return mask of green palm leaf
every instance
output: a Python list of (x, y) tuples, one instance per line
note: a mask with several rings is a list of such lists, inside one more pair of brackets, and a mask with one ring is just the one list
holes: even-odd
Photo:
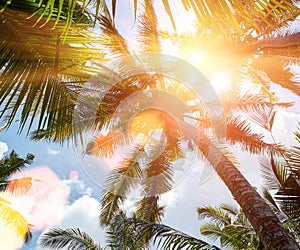
[(225, 211), (221, 208), (214, 208), (209, 206), (205, 206), (197, 209), (198, 215), (200, 219), (208, 218), (213, 221), (216, 225), (221, 226), (225, 226), (231, 224), (231, 218), (228, 214), (226, 210)]
[(49, 231), (43, 234), (40, 239), (39, 244), (40, 246), (45, 247), (52, 249), (58, 249), (65, 248), (71, 250), (80, 250), (84, 249), (89, 250), (101, 250), (102, 248), (94, 242), (92, 238), (87, 234), (79, 229), (65, 229), (65, 230), (58, 228), (54, 228)]
[(13, 10), (7, 9), (0, 16), (3, 29), (0, 31), (0, 35), (2, 39), (0, 60), (1, 70), (0, 80), (1, 84), (0, 91), (0, 107), (1, 105), (0, 117), (4, 127), (9, 127), (16, 117), (20, 117), (20, 131), (26, 129), (28, 133), (33, 126), (39, 132), (46, 130), (52, 132), (52, 139), (55, 141), (61, 141), (66, 138), (71, 137), (72, 129), (70, 126), (76, 98), (78, 94), (76, 89), (82, 81), (87, 80), (90, 75), (95, 72), (96, 68), (84, 64), (89, 60), (102, 60), (99, 56), (99, 51), (85, 44), (95, 42), (99, 39), (91, 32), (83, 29), (79, 26), (69, 28), (69, 38), (63, 44), (61, 37), (64, 27), (63, 25), (57, 25), (56, 29), (49, 32), (52, 25), (48, 24), (39, 29), (33, 28), (34, 18), (27, 19), (27, 14)]
[(190, 236), (186, 234), (168, 226), (151, 222), (141, 220), (137, 219), (126, 219), (126, 223), (134, 226), (135, 230), (140, 231), (140, 235), (144, 235), (149, 234), (152, 239), (154, 244), (155, 244), (162, 249), (185, 249), (190, 250), (211, 249), (218, 249), (218, 248), (207, 243), (199, 239)]
[(35, 156), (31, 154), (27, 154), (26, 158), (23, 158), (19, 157), (17, 153), (13, 150), (12, 149), (11, 153), (0, 160), (0, 190), (5, 190), (8, 184), (9, 184), (8, 180), (11, 175), (16, 172), (20, 171), (27, 165), (32, 164), (34, 157)]
[(124, 159), (121, 163), (120, 161), (121, 166), (113, 171), (107, 178), (102, 200), (101, 200), (100, 223), (103, 225), (108, 225), (112, 219), (119, 211), (120, 205), (125, 201), (126, 197), (132, 189), (137, 186), (139, 180), (141, 180), (142, 173), (139, 165), (133, 157), (132, 159)]
[[(73, 23), (81, 23), (92, 24), (94, 18), (93, 16), (97, 17), (99, 12), (104, 10), (104, 4), (100, 1), (91, 1), (87, 2), (83, 0), (77, 1), (76, 0), (67, 2), (63, 0), (29, 1), (20, 1), (16, 0), (12, 1), (5, 0), (1, 0), (0, 3), (1, 12), (4, 12), (10, 9), (16, 9), (19, 11), (26, 13), (28, 17), (34, 17), (34, 26), (41, 27), (49, 24), (49, 22), (54, 29), (58, 23), (64, 23), (63, 35), (66, 35), (69, 29)], [(91, 7), (95, 9), (95, 14), (92, 14), (89, 10)]]

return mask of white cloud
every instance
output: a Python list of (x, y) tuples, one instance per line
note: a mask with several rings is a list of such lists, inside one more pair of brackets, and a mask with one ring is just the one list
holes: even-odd
[(167, 204), (165, 216), (162, 222), (179, 230), (199, 238), (200, 236), (199, 230), (201, 222), (198, 219), (196, 208), (205, 205), (216, 205), (224, 203), (232, 203), (234, 202), (230, 193), (218, 176), (214, 172), (206, 182), (202, 181), (201, 177), (207, 165), (199, 162), (192, 170), (186, 178), (170, 192), (165, 194), (162, 200)]
[(4, 154), (4, 153), (8, 151), (8, 145), (4, 142), (0, 142), (0, 159), (2, 159)]
[(173, 189), (168, 192), (161, 195), (160, 200), (160, 205), (165, 206), (169, 207), (167, 208), (169, 208), (173, 207), (172, 208), (176, 207), (177, 203), (178, 195), (175, 191), (174, 189)]
[(48, 148), (47, 150), (49, 155), (51, 156), (59, 154), (60, 151), (58, 150), (53, 149), (49, 147)]
[(94, 190), (90, 187), (86, 186), (85, 182), (81, 180), (77, 179), (66, 179), (68, 180), (63, 180), (63, 181), (66, 185), (70, 187), (70, 189), (75, 190), (78, 194), (79, 195), (86, 195), (91, 196), (93, 191)]
[[(86, 232), (92, 237), (95, 242), (100, 243), (103, 247), (104, 243), (105, 233), (101, 228), (99, 224), (99, 218), (98, 220), (99, 212), (99, 204), (97, 200), (87, 195), (82, 196), (70, 205), (66, 206), (62, 220), (58, 227), (65, 229), (70, 228), (80, 228), (80, 230)], [(45, 248), (40, 248), (37, 246), (36, 250), (40, 250), (41, 249), (45, 250)], [(47, 232), (50, 229), (46, 229), (43, 233)]]
[(294, 134), (293, 134), (297, 127), (298, 122), (300, 122), (300, 114), (299, 114), (292, 112), (288, 112), (284, 110), (279, 110), (276, 115), (274, 120), (273, 131), (275, 139), (277, 142), (281, 142), (288, 146), (295, 145), (297, 144)]

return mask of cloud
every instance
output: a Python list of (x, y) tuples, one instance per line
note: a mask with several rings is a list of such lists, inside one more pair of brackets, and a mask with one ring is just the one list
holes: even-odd
[(8, 145), (4, 142), (0, 142), (0, 159), (2, 159), (4, 155), (4, 153), (8, 151)]
[(163, 203), (167, 205), (163, 222), (164, 223), (179, 230), (199, 238), (200, 236), (199, 230), (201, 222), (198, 219), (196, 208), (205, 205), (216, 205), (224, 203), (234, 203), (234, 202), (230, 193), (224, 184), (216, 174), (217, 173), (213, 173), (208, 180), (209, 181), (203, 182), (201, 178), (203, 172), (207, 166), (206, 164), (199, 162), (191, 171), (181, 183), (168, 193), (164, 194), (162, 199)]
[[(80, 230), (86, 232), (92, 237), (95, 242), (100, 243), (103, 247), (105, 240), (105, 233), (101, 228), (98, 221), (99, 213), (99, 204), (97, 200), (87, 195), (83, 195), (71, 204), (65, 208), (63, 217), (60, 224), (57, 226), (63, 229), (72, 228), (80, 228)], [(34, 250), (41, 250), (41, 249), (45, 250), (45, 248), (40, 248), (38, 245)], [(43, 233), (47, 232), (50, 229), (46, 229)]]
[(284, 110), (279, 110), (276, 115), (274, 120), (273, 131), (275, 139), (277, 142), (281, 142), (288, 146), (294, 145), (298, 144), (293, 133), (296, 129), (298, 124), (300, 121), (300, 114), (299, 114), (292, 112), (288, 112)]
[(59, 154), (61, 152), (58, 150), (53, 149), (49, 147), (48, 148), (47, 150), (49, 155), (51, 156)]
[(63, 180), (63, 184), (64, 182), (71, 190), (76, 192), (76, 197), (78, 197), (78, 195), (85, 195), (92, 196), (93, 189), (90, 187), (86, 186), (85, 182), (76, 178), (75, 179), (71, 179)]
[(60, 223), (64, 213), (64, 209), (70, 192), (69, 188), (59, 178), (49, 167), (42, 166), (35, 168), (26, 170), (22, 172), (14, 174), (11, 179), (28, 178), (32, 178), (32, 186), (26, 194), (15, 198), (14, 203), (14, 207), (19, 211), (21, 211), (22, 215), (26, 218), (29, 223), (33, 225), (34, 230), (40, 230), (52, 226), (54, 226)]

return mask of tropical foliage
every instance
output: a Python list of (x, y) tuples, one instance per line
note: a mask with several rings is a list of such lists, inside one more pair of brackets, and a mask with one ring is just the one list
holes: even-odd
[(10, 237), (15, 237), (16, 247), (20, 247), (23, 241), (28, 242), (31, 238), (31, 226), (24, 217), (19, 211), (15, 210), (10, 201), (12, 197), (25, 194), (29, 190), (31, 186), (31, 178), (27, 178), (15, 179), (11, 180), (10, 177), (15, 173), (21, 170), (33, 162), (34, 156), (31, 154), (27, 154), (26, 158), (21, 158), (13, 149), (10, 154), (3, 157), (0, 161), (0, 182), (1, 186), (0, 199), (0, 213), (1, 247), (6, 248), (11, 245), (10, 241), (13, 239)]
[[(149, 239), (157, 249), (180, 249), (216, 250), (220, 249), (201, 240), (188, 235), (175, 229), (160, 223), (159, 224), (138, 219), (134, 217), (132, 218), (127, 218), (124, 212), (122, 212), (112, 220), (107, 231), (107, 244), (105, 249), (124, 249), (137, 250), (150, 249)], [(94, 249), (96, 250), (101, 249), (86, 233), (82, 232), (78, 229), (71, 229), (63, 230), (54, 228), (43, 235), (40, 239), (40, 244), (41, 246), (53, 249), (59, 249), (63, 247), (67, 247), (67, 249), (83, 249), (79, 247), (83, 247), (86, 249)]]
[[(270, 159), (263, 158), (261, 162), (261, 171), (265, 182), (264, 197), (268, 200), (283, 222), (294, 235), (298, 242), (300, 241), (300, 234), (299, 236), (300, 229), (299, 225), (300, 207), (300, 189), (299, 182), (300, 178), (299, 173), (299, 164), (298, 164), (300, 152), (299, 151), (299, 146), (294, 146), (286, 150), (285, 154), (279, 158), (271, 155)], [(298, 143), (300, 143), (299, 138), (299, 126), (295, 133), (295, 137)], [(269, 193), (275, 193), (274, 197)]]
[(253, 228), (243, 212), (238, 210), (234, 206), (226, 205), (221, 205), (220, 207), (216, 208), (208, 206), (197, 208), (200, 220), (207, 218), (211, 221), (203, 224), (200, 229), (201, 234), (215, 240), (219, 239), (222, 247), (230, 247), (233, 249), (265, 249), (259, 239)]
[(49, 231), (42, 236), (40, 240), (41, 247), (45, 247), (53, 249), (61, 249), (63, 248), (78, 250), (84, 249), (89, 250), (99, 250), (103, 249), (99, 246), (101, 245), (96, 244), (90, 236), (79, 229), (67, 229), (65, 230), (57, 228), (54, 228)]
[[(136, 68), (121, 63), (111, 68), (104, 67), (103, 61), (126, 56), (134, 56), (126, 41), (116, 28), (114, 21), (117, 1), (112, 1), (112, 15), (108, 10), (104, 1), (90, 2), (73, 1), (66, 4), (62, 0), (40, 2), (0, 1), (3, 8), (0, 18), (3, 29), (0, 34), (3, 39), (1, 47), (0, 105), (2, 109), (0, 115), (4, 128), (9, 127), (16, 118), (20, 119), (20, 131), (25, 130), (35, 139), (45, 139), (62, 142), (71, 138), (76, 142), (82, 139), (84, 131), (94, 131), (99, 132), (94, 141), (87, 145), (86, 153), (105, 157), (113, 155), (117, 146), (126, 145), (124, 141), (116, 140), (116, 128), (121, 128), (124, 121), (113, 116), (121, 102), (134, 93), (151, 88), (163, 89), (175, 95), (168, 86), (166, 78), (158, 74), (126, 78), (121, 77), (135, 73)], [(266, 129), (271, 131), (275, 115), (273, 111), (274, 107), (288, 107), (291, 103), (281, 103), (271, 90), (270, 83), (278, 84), (297, 94), (296, 81), (291, 80), (292, 72), (285, 65), (298, 62), (298, 56), (294, 49), (298, 45), (295, 34), (276, 35), (273, 31), (278, 31), (296, 18), (299, 13), (298, 7), (294, 1), (261, 1), (257, 4), (243, 3), (236, 1), (182, 1), (183, 6), (187, 9), (193, 10), (198, 21), (198, 32), (181, 45), (190, 49), (195, 42), (207, 56), (214, 59), (209, 65), (216, 67), (215, 61), (220, 60), (231, 71), (239, 84), (242, 79), (258, 84), (260, 88), (256, 97), (252, 94), (242, 95), (238, 93), (228, 101), (224, 97), (225, 123), (228, 132), (226, 142), (233, 144), (239, 143), (246, 150), (252, 153), (265, 153), (279, 156), (285, 150), (275, 143), (268, 143), (263, 140), (263, 136), (252, 132), (245, 113), (250, 113), (252, 120), (260, 122), (268, 118)], [(152, 120), (157, 121), (152, 130), (159, 129), (166, 135), (153, 144), (148, 142), (154, 137), (144, 131), (146, 140), (136, 146), (107, 179), (106, 188), (102, 198), (100, 219), (102, 224), (107, 227), (121, 212), (120, 208), (130, 191), (141, 183), (142, 199), (136, 203), (135, 217), (154, 226), (161, 221), (163, 208), (159, 206), (159, 195), (172, 188), (172, 164), (183, 156), (183, 145), (187, 142), (189, 151), (200, 151), (216, 169), (231, 191), (242, 205), (252, 224), (259, 224), (242, 195), (240, 187), (250, 192), (261, 206), (261, 211), (269, 209), (264, 202), (235, 168), (230, 159), (212, 143), (212, 124), (210, 118), (193, 94), (182, 88), (179, 96), (188, 96), (185, 101), (198, 116), (194, 120), (197, 127), (204, 131), (200, 142), (189, 136), (182, 138), (177, 125), (169, 115), (156, 111), (142, 113), (134, 122), (135, 131), (122, 131), (123, 135), (129, 132), (136, 136), (144, 125), (142, 121), (148, 116)], [(161, 34), (157, 28), (158, 24), (152, 1), (146, 1), (142, 3), (143, 11), (139, 19), (139, 46), (142, 52), (161, 52)], [(61, 244), (73, 246), (77, 240), (92, 242), (86, 235), (77, 230), (61, 231), (52, 231), (54, 247), (60, 246), (59, 239), (63, 233), (70, 237)], [(168, 1), (162, 1), (174, 27), (177, 27)], [(99, 72), (96, 86), (84, 84), (94, 72)], [(213, 150), (214, 154), (220, 156), (221, 163), (214, 163), (208, 150)], [(158, 152), (161, 154), (154, 160), (147, 162), (147, 153), (152, 157)], [(87, 10), (89, 4), (95, 4), (95, 14)], [(143, 236), (145, 246), (151, 234), (148, 233)], [(137, 15), (138, 3), (134, 0), (134, 14)], [(108, 135), (100, 134), (104, 128), (111, 131)], [(96, 101), (96, 111), (88, 105)], [(181, 37), (171, 34), (176, 43)], [(174, 243), (175, 238), (170, 237), (169, 244)], [(269, 67), (271, 59), (276, 68)], [(92, 122), (86, 122), (92, 113)], [(74, 125), (74, 120), (84, 122)], [(272, 242), (261, 241), (267, 246)], [(93, 26), (101, 30), (100, 35), (97, 29), (92, 29)], [(281, 73), (288, 77), (281, 79)], [(229, 179), (239, 179), (241, 183)], [(198, 133), (198, 129), (189, 131)], [(123, 109), (118, 113), (126, 113)]]

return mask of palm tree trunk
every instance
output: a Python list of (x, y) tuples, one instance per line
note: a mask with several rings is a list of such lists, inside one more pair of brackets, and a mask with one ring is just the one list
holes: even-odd
[(295, 250), (300, 249), (299, 246), (287, 229), (284, 227), (263, 198), (262, 198), (233, 164), (212, 142), (207, 136), (195, 128), (185, 123), (179, 121), (183, 134), (187, 135), (196, 142), (200, 150), (221, 178), (230, 191), (233, 196), (240, 206), (256, 232), (259, 236), (261, 241), (265, 248), (275, 250)]

